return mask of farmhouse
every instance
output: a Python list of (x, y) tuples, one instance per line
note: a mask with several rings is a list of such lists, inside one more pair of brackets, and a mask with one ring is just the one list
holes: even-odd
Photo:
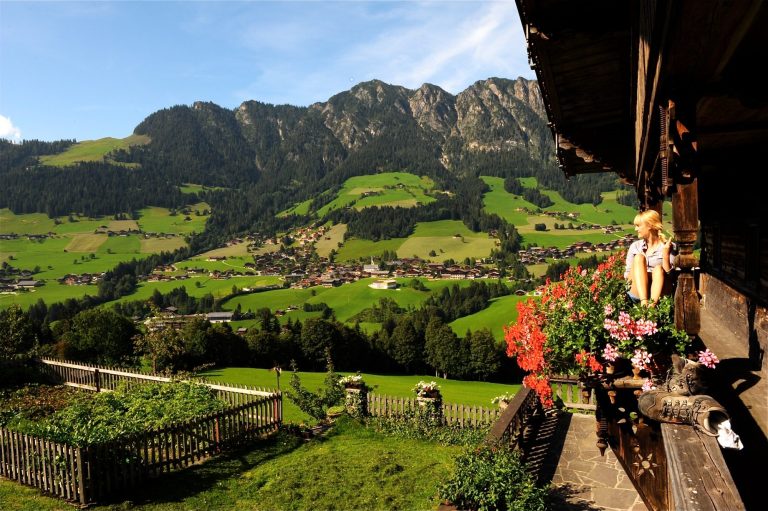
[(212, 323), (223, 323), (232, 321), (233, 312), (210, 312), (206, 314), (207, 320)]
[(369, 287), (373, 289), (396, 289), (398, 286), (397, 282), (393, 279), (387, 279), (385, 280), (378, 280), (369, 284)]
[[(598, 387), (598, 446), (611, 447), (649, 509), (755, 509), (764, 504), (764, 489), (754, 483), (754, 466), (762, 466), (768, 454), (768, 404), (766, 383), (768, 376), (768, 232), (764, 189), (746, 172), (762, 159), (768, 138), (768, 91), (754, 75), (756, 66), (768, 59), (768, 8), (764, 2), (724, 2), (716, 0), (680, 0), (673, 2), (570, 2), (562, 0), (516, 0), (531, 64), (536, 72), (560, 167), (568, 175), (612, 172), (634, 187), (642, 209), (665, 211), (664, 202), (671, 203), (674, 236), (680, 252), (673, 275), (676, 280), (674, 307), (676, 326), (725, 359), (718, 373), (723, 379), (720, 391), (747, 447), (739, 455), (724, 459), (718, 444), (697, 434), (689, 425), (657, 424), (658, 435), (644, 444), (620, 426), (610, 402)], [(639, 460), (655, 460), (655, 478), (641, 477), (648, 472), (635, 470)], [(693, 252), (698, 239), (701, 247), (700, 255)]]
[(43, 285), (43, 281), (31, 280), (19, 280), (15, 285), (17, 289), (32, 289)]

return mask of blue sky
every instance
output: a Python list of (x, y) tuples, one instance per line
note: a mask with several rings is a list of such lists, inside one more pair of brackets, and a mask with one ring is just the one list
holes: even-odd
[(351, 88), (356, 83), (374, 79), (415, 89), (425, 82), (435, 84), (456, 95), (474, 82), (491, 77), (536, 78), (527, 61), (524, 38), (514, 0), (494, 1), (255, 1), (127, 1), (47, 2), (0, 0), (0, 137), (13, 140), (30, 139), (53, 140), (69, 138), (80, 140), (128, 136), (136, 125), (156, 109), (207, 100), (232, 109), (247, 100), (306, 106)]

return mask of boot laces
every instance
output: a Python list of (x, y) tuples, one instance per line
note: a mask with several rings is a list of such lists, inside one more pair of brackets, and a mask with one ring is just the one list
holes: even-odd
[(662, 417), (672, 420), (678, 421), (682, 423), (690, 424), (696, 427), (698, 426), (698, 417), (701, 412), (705, 401), (701, 399), (694, 399), (692, 404), (688, 399), (684, 398), (669, 398), (664, 400), (661, 412)]

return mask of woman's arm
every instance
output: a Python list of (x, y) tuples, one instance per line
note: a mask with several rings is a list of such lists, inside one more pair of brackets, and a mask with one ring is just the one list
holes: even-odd
[(672, 268), (672, 259), (671, 255), (672, 249), (672, 240), (668, 239), (664, 245), (662, 249), (662, 267), (665, 273), (669, 273)]

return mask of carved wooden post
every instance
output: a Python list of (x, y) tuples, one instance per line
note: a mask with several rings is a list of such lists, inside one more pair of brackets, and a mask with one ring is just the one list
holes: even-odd
[(685, 331), (691, 336), (698, 335), (700, 327), (700, 306), (692, 269), (697, 266), (697, 261), (693, 253), (693, 247), (697, 235), (698, 201), (697, 182), (694, 178), (690, 184), (677, 184), (672, 202), (673, 210), (674, 233), (679, 252), (676, 265), (680, 268), (675, 296), (675, 323), (676, 327)]
[(692, 270), (699, 264), (692, 252), (697, 237), (698, 227), (698, 187), (695, 164), (697, 145), (696, 141), (690, 130), (692, 116), (685, 116), (680, 107), (670, 100), (669, 105), (669, 130), (677, 155), (675, 159), (676, 165), (672, 198), (673, 226), (674, 233), (679, 252), (676, 264), (680, 271), (678, 276), (675, 297), (675, 326), (692, 336), (698, 335), (700, 327), (700, 304)]

